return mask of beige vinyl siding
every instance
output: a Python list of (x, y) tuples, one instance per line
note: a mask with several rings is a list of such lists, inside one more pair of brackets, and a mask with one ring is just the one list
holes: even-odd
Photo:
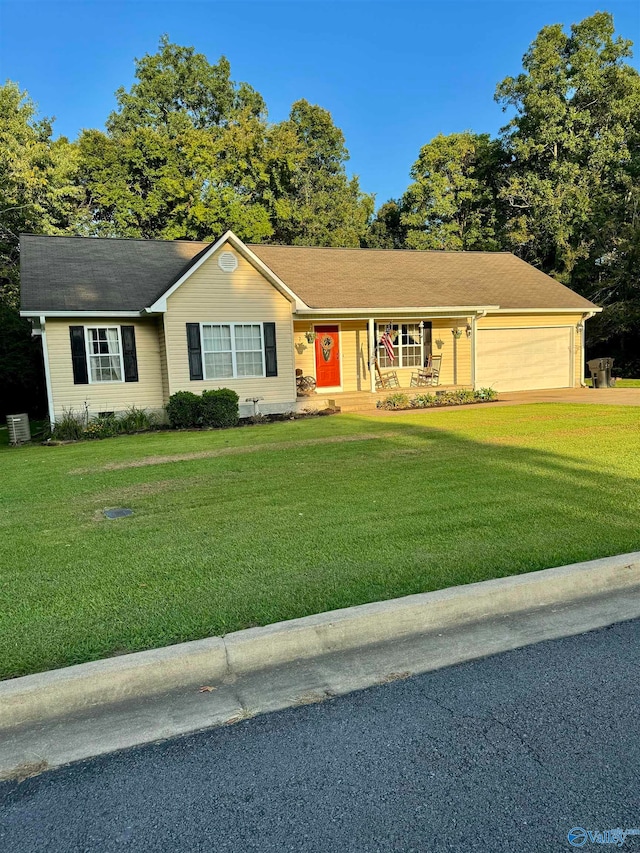
[[(469, 319), (432, 319), (432, 355), (442, 356), (440, 375), (440, 385), (472, 386), (471, 372), (471, 340), (466, 333), (466, 329)], [(460, 338), (454, 339), (452, 329), (458, 329), (461, 333)], [(437, 345), (440, 340), (443, 346)]]
[[(571, 327), (575, 330), (577, 324), (581, 323), (584, 314), (577, 312), (573, 314), (489, 314), (477, 321), (477, 329), (498, 329), (503, 328), (507, 329), (552, 327)], [(571, 335), (573, 350), (573, 374), (574, 386), (580, 386), (583, 376), (582, 346), (581, 333), (574, 331)]]
[(162, 381), (162, 392), (165, 405), (169, 397), (169, 384), (168, 369), (164, 315), (158, 318), (159, 355), (160, 359), (160, 365)]
[[(54, 413), (56, 418), (69, 409), (83, 414), (87, 405), (91, 417), (102, 411), (122, 411), (134, 405), (141, 409), (160, 410), (165, 403), (161, 369), (158, 323), (156, 318), (141, 320), (99, 318), (47, 319), (45, 327), (46, 332), (52, 395)], [(69, 327), (74, 326), (94, 327), (131, 325), (135, 327), (136, 348), (139, 382), (128, 382), (74, 384)]]
[[(186, 280), (168, 299), (164, 322), (169, 394), (186, 389), (200, 394), (205, 390), (227, 387), (238, 392), (241, 406), (248, 397), (262, 397), (265, 404), (292, 403), (296, 398), (293, 356), (293, 328), (291, 303), (247, 261), (238, 252), (232, 251), (238, 261), (237, 270), (225, 273), (218, 265), (219, 254), (233, 250), (226, 243), (192, 273)], [(190, 380), (186, 332), (186, 323), (259, 323), (275, 322), (278, 375), (274, 377), (258, 377)]]

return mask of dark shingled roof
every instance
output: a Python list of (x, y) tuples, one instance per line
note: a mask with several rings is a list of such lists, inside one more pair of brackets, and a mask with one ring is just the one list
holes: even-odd
[(150, 305), (168, 289), (201, 251), (208, 247), (209, 243), (182, 241), (166, 241), (108, 238), (57, 237), (28, 235), (21, 235), (20, 248), (21, 278), (21, 308), (25, 311), (138, 311)]
[[(594, 309), (592, 303), (510, 253), (378, 250), (251, 245), (250, 249), (305, 303), (313, 308), (362, 309), (496, 305), (508, 309), (574, 309), (581, 312)], [(151, 305), (184, 273), (211, 244), (203, 242), (33, 236), (21, 236), (21, 277), (22, 309), (26, 311), (138, 311)]]

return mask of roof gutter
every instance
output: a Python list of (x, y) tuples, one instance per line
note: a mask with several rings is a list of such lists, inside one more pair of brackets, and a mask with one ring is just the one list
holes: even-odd
[(345, 318), (349, 315), (353, 315), (357, 318), (374, 316), (387, 317), (394, 317), (400, 314), (457, 316), (464, 317), (472, 315), (483, 315), (490, 311), (498, 310), (498, 306), (426, 306), (406, 307), (390, 306), (392, 307), (360, 308), (339, 308), (303, 309), (296, 311), (294, 317), (302, 319), (327, 316)]
[(120, 318), (132, 318), (144, 316), (142, 311), (93, 311), (89, 310), (81, 311), (57, 311), (59, 310), (46, 311), (20, 310), (20, 316), (27, 318), (38, 318), (42, 317), (55, 318), (73, 317)]

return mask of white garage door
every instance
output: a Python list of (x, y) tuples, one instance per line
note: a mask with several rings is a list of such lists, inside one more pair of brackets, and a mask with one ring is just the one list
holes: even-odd
[(478, 329), (477, 334), (476, 367), (476, 387), (492, 387), (499, 391), (510, 391), (570, 387), (572, 383), (572, 363), (573, 355), (571, 327), (556, 327), (552, 328), (504, 329)]

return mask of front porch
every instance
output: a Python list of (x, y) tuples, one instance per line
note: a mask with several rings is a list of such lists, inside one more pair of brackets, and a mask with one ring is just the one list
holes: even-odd
[[(432, 316), (423, 319), (413, 316), (398, 318), (351, 318), (295, 320), (294, 325), (295, 366), (298, 377), (308, 377), (308, 385), (315, 388), (312, 393), (298, 398), (299, 407), (307, 402), (309, 407), (323, 408), (321, 401), (332, 400), (345, 411), (356, 411), (374, 408), (377, 400), (393, 393), (417, 394), (474, 387), (473, 344), (475, 320), (474, 315)], [(390, 339), (385, 347), (382, 338), (386, 331)]]

